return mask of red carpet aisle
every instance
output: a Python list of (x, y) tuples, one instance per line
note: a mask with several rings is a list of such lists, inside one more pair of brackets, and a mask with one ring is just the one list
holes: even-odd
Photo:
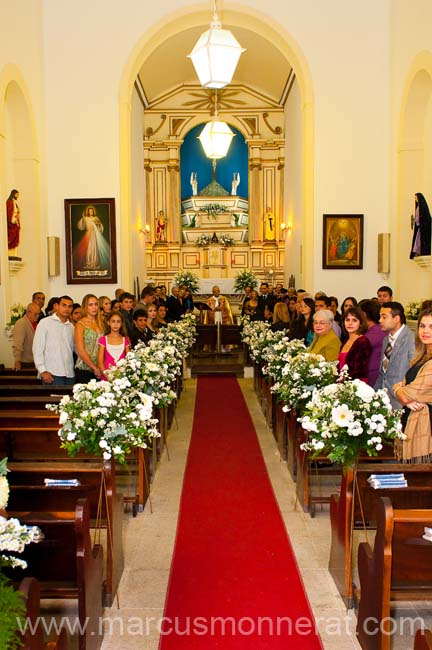
[(230, 377), (206, 377), (199, 378), (192, 436), (185, 474), (174, 554), (164, 616), (160, 650), (210, 650), (214, 648), (250, 650), (312, 650), (323, 648), (313, 629), (313, 619), (283, 522), (271, 487), (253, 425), (237, 381)]

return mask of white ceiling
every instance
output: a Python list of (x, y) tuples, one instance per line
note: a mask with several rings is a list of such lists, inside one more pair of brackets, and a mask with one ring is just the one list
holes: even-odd
[[(197, 82), (197, 77), (191, 61), (187, 56), (192, 50), (199, 37), (209, 26), (191, 28), (180, 32), (167, 40), (153, 51), (140, 70), (139, 77), (150, 105), (161, 95), (182, 84), (192, 84)], [(279, 102), (291, 70), (290, 64), (276, 47), (269, 41), (248, 29), (237, 27), (231, 28), (224, 23), (223, 27), (231, 30), (239, 42), (246, 50), (241, 57), (234, 76), (232, 83), (248, 86)]]

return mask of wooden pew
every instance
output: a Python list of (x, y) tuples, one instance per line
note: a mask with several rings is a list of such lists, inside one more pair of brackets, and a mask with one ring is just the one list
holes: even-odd
[(358, 564), (360, 580), (361, 596), (358, 613), (357, 630), (358, 639), (363, 650), (390, 650), (392, 622), (390, 618), (390, 604), (392, 600), (430, 600), (432, 596), (432, 543), (423, 539), (424, 526), (432, 526), (432, 509), (401, 510), (393, 509), (389, 497), (381, 497), (377, 510), (377, 531), (373, 550), (368, 543), (361, 543), (358, 552)]
[[(333, 475), (340, 473), (340, 466), (335, 464), (331, 463), (325, 454), (320, 455), (312, 460), (310, 452), (301, 449), (301, 444), (307, 441), (308, 434), (302, 428), (298, 423), (295, 435), (296, 494), (299, 502), (305, 512), (309, 512), (313, 518), (316, 504), (330, 504), (331, 493), (317, 493), (311, 487), (311, 473), (319, 479), (319, 477)], [(385, 461), (388, 462), (394, 462), (394, 450), (392, 445), (384, 445), (383, 448), (376, 457), (370, 457), (365, 453), (360, 456), (361, 464), (364, 461), (372, 463)]]
[(414, 646), (414, 650), (432, 650), (432, 632), (428, 628), (424, 630), (418, 630), (415, 637)]
[(46, 396), (72, 394), (72, 386), (55, 386), (43, 384), (39, 382), (34, 384), (18, 384), (16, 383), (0, 384), (0, 397), (23, 397), (40, 395), (41, 396)]
[(29, 566), (24, 571), (25, 576), (38, 578), (40, 585), (42, 598), (72, 598), (78, 600), (78, 616), (82, 631), (79, 638), (79, 650), (99, 650), (103, 640), (103, 632), (100, 628), (103, 612), (101, 595), (103, 575), (103, 551), (101, 546), (95, 545), (92, 550), (90, 535), (90, 513), (89, 504), (86, 499), (80, 499), (73, 511), (34, 512), (24, 511), (19, 513), (19, 518), (22, 523), (39, 526), (46, 536), (44, 540), (36, 544), (31, 544), (26, 547), (22, 556)]
[(13, 372), (10, 374), (0, 373), (0, 386), (9, 385), (37, 385), (41, 383), (37, 378), (36, 374), (21, 374), (17, 372)]
[(0, 411), (15, 409), (21, 411), (26, 410), (38, 410), (46, 412), (46, 404), (59, 404), (62, 397), (61, 395), (54, 396), (34, 395), (27, 396), (7, 396), (9, 397), (0, 396)]
[(276, 402), (274, 412), (274, 435), (276, 439), (281, 460), (286, 461), (287, 459), (287, 445), (288, 429), (289, 415), (283, 411), (284, 402)]
[[(376, 528), (377, 512), (381, 497), (386, 496), (390, 498), (394, 508), (432, 508), (432, 465), (388, 463), (382, 464), (361, 462), (358, 466), (356, 479), (358, 487), (353, 500), (354, 486), (354, 473), (352, 469), (347, 470), (342, 476), (340, 494), (332, 494), (330, 499), (331, 546), (329, 558), (329, 571), (341, 595), (349, 608), (353, 606), (356, 587), (353, 583), (351, 549), (351, 526), (353, 503), (354, 501), (354, 514), (353, 523), (355, 529), (363, 529), (362, 511), (368, 528)], [(367, 480), (371, 474), (388, 473), (398, 473), (404, 472), (408, 482), (408, 488), (401, 488), (376, 490), (370, 486)]]
[[(45, 512), (53, 511), (57, 508), (71, 510), (78, 499), (87, 497), (89, 504), (91, 521), (93, 528), (97, 523), (101, 482), (104, 477), (106, 489), (106, 499), (102, 499), (99, 525), (111, 532), (111, 543), (107, 533), (106, 570), (104, 585), (104, 602), (108, 605), (112, 605), (124, 568), (124, 557), (122, 537), (123, 507), (123, 495), (117, 494), (115, 483), (115, 466), (113, 461), (106, 462), (102, 465), (101, 460), (80, 462), (70, 459), (66, 462), (58, 461), (21, 461), (8, 463), (10, 491), (8, 506), (8, 514), (19, 517), (20, 511), (29, 509), (29, 504), (37, 504), (38, 511)], [(79, 479), (80, 486), (45, 486), (44, 478), (59, 479)]]
[(37, 579), (30, 577), (26, 577), (21, 582), (18, 588), (24, 598), (25, 608), (25, 620), (28, 625), (22, 635), (23, 650), (69, 650), (69, 642), (66, 630), (63, 628), (58, 634), (54, 629), (50, 634), (49, 638), (45, 641), (44, 631), (39, 623), (40, 619), (40, 585)]

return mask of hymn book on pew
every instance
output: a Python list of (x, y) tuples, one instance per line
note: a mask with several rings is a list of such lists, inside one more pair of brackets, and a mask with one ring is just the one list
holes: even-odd
[(77, 487), (81, 485), (80, 481), (76, 479), (53, 479), (45, 478), (44, 481), (45, 486), (49, 487), (60, 486), (73, 487)]
[(403, 488), (408, 486), (407, 481), (403, 473), (397, 474), (372, 474), (367, 480), (371, 487), (375, 489)]
[(425, 526), (424, 529), (424, 533), (422, 537), (426, 540), (432, 542), (432, 528), (430, 527)]

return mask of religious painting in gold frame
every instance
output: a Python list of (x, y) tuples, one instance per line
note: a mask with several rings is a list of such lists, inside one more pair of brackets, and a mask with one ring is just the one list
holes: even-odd
[(323, 269), (363, 269), (363, 227), (364, 215), (323, 214)]
[(115, 201), (113, 197), (103, 199), (65, 199), (65, 229), (67, 284), (84, 284), (117, 283), (116, 246), (115, 211)]

